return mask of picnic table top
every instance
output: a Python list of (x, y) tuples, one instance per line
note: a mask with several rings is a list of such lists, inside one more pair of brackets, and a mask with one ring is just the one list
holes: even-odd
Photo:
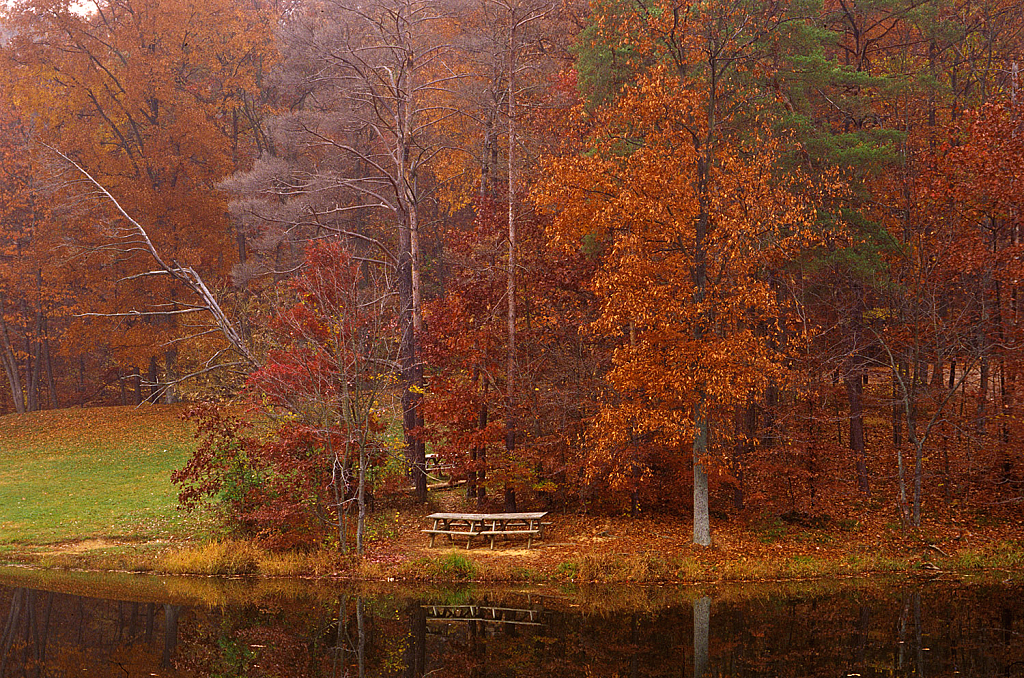
[(437, 520), (464, 520), (469, 521), (492, 520), (535, 520), (540, 519), (547, 515), (547, 512), (527, 512), (525, 513), (489, 513), (485, 514), (475, 513), (435, 513), (426, 517)]

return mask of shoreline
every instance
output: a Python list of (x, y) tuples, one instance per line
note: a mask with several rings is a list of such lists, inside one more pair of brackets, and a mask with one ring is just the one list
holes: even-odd
[(905, 577), (973, 576), (978, 573), (998, 573), (1007, 580), (1024, 580), (1024, 532), (1005, 522), (992, 527), (933, 521), (914, 531), (883, 522), (846, 522), (847, 530), (832, 524), (816, 528), (772, 522), (765, 524), (737, 518), (720, 525), (711, 547), (697, 547), (689, 543), (689, 523), (672, 517), (639, 518), (599, 517), (554, 514), (555, 527), (530, 550), (521, 543), (500, 544), (493, 552), (484, 544), (468, 550), (463, 545), (427, 547), (427, 536), (419, 532), (431, 507), (388, 509), (375, 515), (364, 556), (344, 555), (332, 546), (303, 551), (271, 551), (254, 540), (233, 539), (141, 541), (130, 537), (69, 540), (52, 544), (7, 544), (0, 547), (0, 563), (41, 569), (176, 575), (283, 577), (343, 580), (356, 582), (469, 583), (530, 585), (639, 584), (694, 585), (848, 579), (891, 575)]

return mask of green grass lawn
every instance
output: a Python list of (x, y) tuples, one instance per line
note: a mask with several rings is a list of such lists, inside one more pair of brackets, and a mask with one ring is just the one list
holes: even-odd
[(77, 408), (0, 417), (0, 545), (23, 544), (43, 544), (91, 538), (146, 540), (183, 536), (191, 521), (184, 521), (176, 509), (176, 490), (169, 480), (171, 471), (183, 465), (194, 445), (190, 425), (179, 419), (180, 406), (155, 405), (138, 407)]

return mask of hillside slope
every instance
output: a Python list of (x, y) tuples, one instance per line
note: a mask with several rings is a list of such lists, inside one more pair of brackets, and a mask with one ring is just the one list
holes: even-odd
[(180, 418), (182, 406), (152, 405), (140, 407), (73, 408), (0, 417), (0, 544), (42, 544), (94, 538), (116, 538), (138, 541), (164, 538), (182, 529), (176, 509), (176, 492), (170, 481), (171, 470), (181, 467), (194, 445), (190, 426)]

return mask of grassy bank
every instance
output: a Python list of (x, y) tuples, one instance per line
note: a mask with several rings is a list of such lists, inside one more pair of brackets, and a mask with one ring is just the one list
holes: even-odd
[(213, 520), (179, 514), (169, 472), (182, 464), (194, 445), (176, 407), (154, 407), (77, 409), (0, 417), (0, 561), (53, 568), (210, 575), (327, 576), (380, 581), (479, 581), (522, 584), (608, 582), (679, 582), (713, 584), (736, 582), (846, 577), (875, 574), (924, 575), (994, 571), (1001, 577), (1024, 578), (1024, 521), (1018, 513), (998, 518), (947, 513), (932, 519), (919, 530), (907, 531), (883, 500), (849, 510), (842, 516), (811, 526), (789, 523), (767, 512), (750, 512), (717, 519), (712, 548), (693, 548), (689, 522), (674, 516), (653, 516), (637, 519), (558, 514), (544, 541), (527, 551), (519, 542), (496, 548), (427, 548), (425, 516), (435, 510), (473, 510), (457, 490), (434, 492), (425, 507), (396, 499), (371, 515), (366, 556), (358, 559), (329, 548), (301, 553), (274, 553), (255, 542), (219, 538)]
[(144, 407), (78, 408), (0, 417), (0, 549), (8, 550), (93, 541), (151, 542), (180, 540), (189, 536), (196, 527), (194, 521), (183, 520), (176, 509), (175, 491), (170, 481), (170, 471), (181, 466), (194, 446), (191, 435), (179, 417), (181, 407), (160, 405)]

